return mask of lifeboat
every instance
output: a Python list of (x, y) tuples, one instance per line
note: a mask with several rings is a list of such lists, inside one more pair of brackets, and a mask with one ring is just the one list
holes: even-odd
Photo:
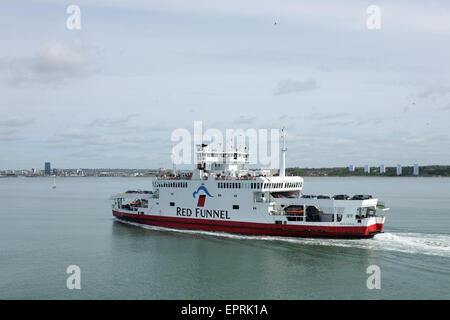
[(304, 212), (304, 210), (285, 210), (286, 213), (291, 214), (303, 214)]

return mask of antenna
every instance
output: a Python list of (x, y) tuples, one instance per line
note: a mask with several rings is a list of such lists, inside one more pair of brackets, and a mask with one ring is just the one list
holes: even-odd
[(284, 125), (281, 130), (281, 136), (283, 143), (283, 150), (286, 149), (285, 146), (286, 130), (286, 128)]
[(281, 148), (282, 154), (279, 176), (281, 177), (285, 177), (285, 166), (286, 168), (285, 159), (287, 149), (285, 145), (286, 129), (286, 128), (284, 125), (281, 131), (281, 136), (283, 143), (282, 150)]

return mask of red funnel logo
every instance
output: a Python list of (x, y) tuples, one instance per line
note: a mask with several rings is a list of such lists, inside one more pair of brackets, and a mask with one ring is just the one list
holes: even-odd
[[(198, 200), (197, 207), (204, 207), (206, 196), (207, 195), (210, 197), (213, 197), (209, 192), (205, 186), (200, 186), (193, 194), (193, 196), (194, 200), (197, 194), (199, 196)], [(207, 194), (206, 195), (201, 195), (200, 196), (199, 191), (202, 191)]]
[(207, 195), (199, 195), (198, 204), (197, 202), (197, 207), (204, 207), (206, 196)]

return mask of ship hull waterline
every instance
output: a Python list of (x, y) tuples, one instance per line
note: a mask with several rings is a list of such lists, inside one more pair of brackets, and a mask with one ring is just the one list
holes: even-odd
[(370, 238), (377, 234), (382, 232), (383, 224), (375, 224), (367, 226), (315, 226), (301, 225), (281, 224), (253, 223), (233, 221), (223, 221), (203, 219), (182, 218), (152, 215), (132, 214), (113, 210), (113, 216), (119, 220), (133, 223), (183, 230), (194, 230), (220, 232), (236, 234), (262, 236), (306, 237), (313, 238), (337, 238), (352, 239)]

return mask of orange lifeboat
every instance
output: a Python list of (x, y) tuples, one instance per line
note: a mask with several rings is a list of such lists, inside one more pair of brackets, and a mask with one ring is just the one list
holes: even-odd
[(304, 212), (304, 210), (286, 210), (286, 213), (299, 214), (303, 214)]

